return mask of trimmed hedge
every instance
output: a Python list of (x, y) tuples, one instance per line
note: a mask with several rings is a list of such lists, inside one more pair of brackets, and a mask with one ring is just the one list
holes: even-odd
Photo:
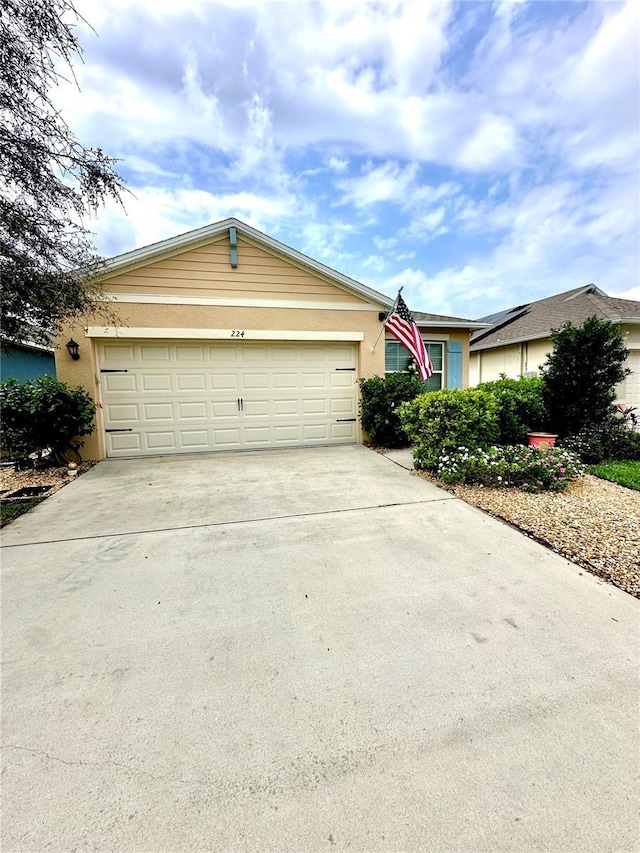
[(499, 437), (499, 406), (495, 395), (479, 389), (446, 389), (440, 391), (421, 394), (413, 400), (402, 405), (399, 409), (400, 421), (410, 441), (414, 446), (414, 463), (416, 468), (435, 469), (442, 451), (456, 448), (463, 445), (470, 448), (484, 447), (495, 444)]

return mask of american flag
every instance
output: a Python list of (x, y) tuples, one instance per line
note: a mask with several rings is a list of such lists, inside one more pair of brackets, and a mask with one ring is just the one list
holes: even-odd
[(385, 322), (385, 327), (412, 355), (417, 365), (420, 377), (425, 382), (433, 373), (433, 368), (424, 344), (412, 315), (402, 298), (399, 294), (393, 311)]

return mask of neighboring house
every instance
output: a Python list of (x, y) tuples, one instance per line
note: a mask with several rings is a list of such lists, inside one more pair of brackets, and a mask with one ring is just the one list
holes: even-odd
[(0, 347), (0, 381), (4, 381), (10, 378), (14, 378), (20, 383), (47, 375), (55, 376), (55, 366), (54, 351), (52, 347), (48, 347), (28, 342), (7, 343)]
[[(107, 260), (101, 278), (111, 309), (118, 313), (118, 326), (70, 324), (62, 333), (56, 354), (58, 378), (71, 384), (84, 386), (99, 403), (96, 433), (87, 439), (82, 455), (88, 459), (210, 451), (353, 443), (362, 440), (358, 416), (358, 378), (406, 368), (404, 350), (379, 332), (394, 300), (288, 247), (237, 220), (229, 219)], [(417, 319), (435, 365), (430, 387), (467, 387), (469, 333), (481, 325), (465, 319), (419, 314)], [(80, 344), (79, 360), (72, 360), (64, 345), (70, 337)]]
[(580, 326), (590, 315), (609, 320), (621, 326), (629, 353), (626, 365), (632, 372), (617, 388), (617, 400), (631, 406), (640, 406), (640, 301), (611, 297), (594, 285), (585, 286), (481, 318), (482, 322), (489, 323), (491, 327), (476, 332), (471, 336), (470, 357), (470, 385), (498, 379), (502, 373), (513, 378), (538, 374), (551, 349), (550, 333), (567, 322)]

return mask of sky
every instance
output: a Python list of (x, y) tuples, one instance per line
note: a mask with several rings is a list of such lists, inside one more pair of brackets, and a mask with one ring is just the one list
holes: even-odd
[(54, 96), (72, 130), (84, 144), (99, 147), (120, 161), (116, 167), (128, 184), (123, 208), (111, 202), (89, 225), (99, 253), (110, 256), (233, 216), (341, 272), (393, 297), (401, 285), (410, 309), (473, 318), (594, 282), (610, 295), (640, 300), (640, 2), (540, 0), (533, 2), (423, 0), (368, 2), (211, 2), (201, 0), (75, 0), (87, 24), (77, 25), (84, 58), (74, 66), (78, 85), (61, 84)]

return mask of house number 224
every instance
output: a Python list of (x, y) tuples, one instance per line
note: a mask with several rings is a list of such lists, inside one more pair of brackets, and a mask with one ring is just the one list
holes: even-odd
[(234, 338), (242, 338), (246, 335), (244, 330), (232, 330), (231, 333), (231, 337)]

